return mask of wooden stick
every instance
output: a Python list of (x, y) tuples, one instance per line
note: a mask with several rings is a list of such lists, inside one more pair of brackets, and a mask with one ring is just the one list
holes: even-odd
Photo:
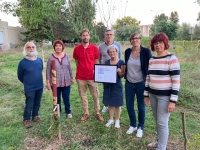
[(58, 139), (61, 140), (61, 132), (60, 125), (58, 117), (60, 118), (60, 107), (58, 103), (57, 105), (57, 92), (56, 77), (56, 61), (54, 60), (51, 61), (52, 65), (52, 81), (53, 97), (53, 106), (54, 116), (54, 120), (55, 120), (57, 121), (56, 126), (58, 129)]
[(61, 140), (62, 138), (61, 139), (61, 134), (60, 121), (60, 108), (59, 104), (57, 104), (58, 116), (59, 119), (58, 120), (59, 124), (58, 122), (58, 130), (59, 128), (58, 133), (58, 139)]
[(56, 108), (57, 106), (57, 93), (56, 78), (56, 64), (55, 60), (53, 60), (51, 61), (52, 67), (52, 83), (53, 97), (53, 103), (54, 115), (54, 119), (57, 120), (58, 110), (57, 112), (58, 108)]
[(187, 150), (187, 141), (188, 141), (186, 133), (186, 125), (185, 116), (185, 112), (181, 112), (182, 118), (183, 132), (184, 140), (185, 138), (184, 145), (184, 150)]

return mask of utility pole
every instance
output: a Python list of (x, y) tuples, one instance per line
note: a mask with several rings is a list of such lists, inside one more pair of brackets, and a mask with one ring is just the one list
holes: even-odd
[(190, 27), (189, 32), (190, 35), (191, 33), (191, 42), (193, 40), (192, 37), (192, 36), (194, 33), (194, 27)]

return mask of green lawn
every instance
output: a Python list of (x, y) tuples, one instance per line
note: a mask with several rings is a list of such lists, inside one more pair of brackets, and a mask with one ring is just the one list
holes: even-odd
[[(131, 135), (127, 135), (126, 132), (129, 127), (129, 120), (126, 108), (126, 106), (122, 106), (121, 123), (121, 129), (115, 129), (114, 127), (108, 128), (104, 126), (109, 118), (108, 113), (103, 114), (105, 121), (100, 123), (95, 117), (93, 109), (93, 101), (90, 94), (88, 93), (90, 113), (90, 117), (88, 121), (82, 123), (80, 119), (84, 112), (81, 107), (81, 102), (79, 97), (76, 83), (73, 84), (71, 88), (71, 106), (73, 118), (68, 120), (63, 111), (61, 114), (60, 121), (62, 136), (62, 140), (58, 140), (56, 136), (58, 131), (55, 127), (55, 123), (53, 119), (53, 104), (51, 91), (48, 91), (45, 87), (41, 104), (40, 115), (44, 122), (40, 124), (34, 123), (32, 128), (28, 129), (24, 128), (22, 120), (24, 105), (24, 100), (23, 85), (18, 80), (16, 74), (17, 67), (19, 60), (23, 58), (21, 51), (11, 50), (9, 51), (0, 51), (0, 128), (0, 149), (3, 150), (46, 150), (50, 149), (57, 150), (78, 150), (82, 149), (99, 150), (119, 150), (123, 149), (128, 150), (145, 150), (148, 143), (154, 140), (155, 129), (155, 125), (150, 106), (147, 109), (145, 127), (143, 138), (136, 138), (135, 133)], [(176, 110), (171, 115), (169, 123), (170, 133), (168, 145), (168, 150), (181, 150), (184, 146), (184, 139), (182, 131), (182, 122), (181, 113), (183, 110), (186, 114), (186, 130), (187, 136), (190, 142), (190, 149), (199, 149), (194, 146), (200, 146), (200, 144), (194, 140), (194, 136), (199, 134), (200, 118), (199, 114), (200, 102), (199, 86), (200, 82), (200, 64), (197, 60), (198, 52), (194, 51), (187, 52), (190, 57), (187, 59), (184, 57), (188, 55), (183, 52), (178, 53), (178, 57), (181, 62), (181, 87), (179, 99)], [(54, 51), (51, 49), (46, 49), (44, 60), (46, 63), (47, 57)], [(100, 97), (100, 103), (102, 107), (102, 85), (99, 83)], [(72, 56), (72, 48), (68, 48), (64, 50)], [(75, 64), (73, 59), (72, 62), (73, 70), (75, 76)], [(39, 56), (41, 56), (41, 49), (39, 49)], [(44, 69), (44, 78), (45, 76), (45, 67)]]

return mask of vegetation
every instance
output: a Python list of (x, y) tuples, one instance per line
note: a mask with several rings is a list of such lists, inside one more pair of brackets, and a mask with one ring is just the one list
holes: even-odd
[(178, 17), (178, 13), (176, 12), (171, 12), (171, 13), (170, 17), (166, 16), (163, 12), (161, 15), (155, 16), (154, 23), (150, 29), (150, 34), (151, 36), (159, 32), (163, 32), (167, 34), (170, 40), (174, 40), (176, 37), (176, 35), (178, 27), (178, 21), (179, 21)]
[(114, 30), (115, 28), (116, 34), (115, 32), (116, 36), (116, 39), (120, 41), (128, 41), (130, 36), (130, 34), (135, 32), (140, 33), (140, 28), (139, 26), (140, 22), (136, 20), (136, 19), (129, 16), (127, 16), (121, 19), (117, 19), (115, 24), (113, 26)]
[[(83, 113), (76, 83), (71, 87), (71, 106), (73, 118), (69, 120), (62, 111), (60, 120), (62, 135), (62, 140), (59, 141), (56, 136), (58, 130), (55, 127), (53, 117), (53, 109), (52, 96), (51, 92), (44, 88), (44, 92), (41, 104), (40, 115), (44, 122), (40, 124), (33, 123), (33, 127), (29, 129), (25, 129), (22, 122), (24, 103), (24, 94), (22, 84), (17, 80), (16, 73), (17, 64), (23, 57), (21, 52), (22, 48), (20, 48), (7, 51), (0, 51), (0, 110), (0, 124), (1, 128), (0, 133), (0, 149), (3, 150), (47, 149), (62, 150), (73, 150), (86, 149), (97, 150), (114, 149), (118, 150), (125, 149), (142, 150), (146, 149), (146, 145), (154, 139), (155, 125), (150, 107), (147, 107), (146, 121), (145, 126), (144, 137), (140, 139), (135, 137), (135, 133), (131, 135), (127, 135), (126, 132), (129, 126), (129, 121), (127, 111), (125, 106), (122, 107), (121, 124), (121, 129), (107, 128), (106, 129), (105, 124), (109, 117), (108, 113), (103, 114), (105, 121), (101, 123), (95, 118), (93, 108), (93, 102), (90, 94), (88, 94), (89, 98), (89, 102), (90, 116), (89, 120), (85, 122), (81, 122), (80, 119)], [(172, 113), (169, 121), (170, 133), (168, 145), (168, 150), (178, 150), (183, 149), (184, 141), (182, 131), (181, 116), (180, 112), (184, 111), (186, 114), (186, 133), (189, 139), (188, 148), (199, 149), (199, 132), (200, 118), (199, 114), (200, 102), (200, 96), (199, 87), (200, 81), (199, 72), (200, 64), (198, 56), (200, 52), (198, 48), (197, 42), (170, 41), (172, 48), (169, 52), (176, 54), (181, 63), (181, 86), (178, 103), (175, 112)], [(45, 54), (44, 61), (46, 62), (47, 58), (54, 50), (50, 48), (38, 48), (40, 58), (42, 53), (41, 50), (43, 49)], [(65, 50), (70, 56), (72, 59), (72, 48), (66, 48)], [(100, 105), (102, 98), (102, 84), (99, 84), (100, 94)], [(75, 65), (74, 60), (71, 60), (74, 73), (75, 75)], [(131, 45), (123, 45), (123, 50), (124, 50)], [(146, 45), (148, 39), (144, 40), (143, 45)], [(45, 78), (45, 69), (44, 71), (44, 80)]]
[(93, 22), (95, 18), (95, 6), (93, 0), (80, 0), (82, 1), (74, 0), (60, 0), (54, 1), (50, 0), (34, 0), (30, 1), (24, 0), (20, 0), (16, 3), (4, 2), (0, 5), (0, 11), (7, 13), (11, 13), (15, 16), (19, 16), (19, 21), (23, 27), (27, 30), (24, 34), (26, 35), (26, 40), (32, 40), (39, 41), (46, 40), (61, 39), (73, 41), (74, 39), (79, 37), (80, 30), (86, 27), (93, 31)]

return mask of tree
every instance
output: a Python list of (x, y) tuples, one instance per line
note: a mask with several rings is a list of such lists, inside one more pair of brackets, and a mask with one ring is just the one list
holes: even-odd
[(7, 13), (11, 13), (14, 15), (19, 17), (19, 21), (22, 25), (28, 31), (25, 34), (28, 39), (33, 39), (39, 41), (46, 39), (52, 40), (53, 39), (69, 39), (73, 40), (79, 37), (79, 33), (82, 28), (88, 28), (92, 31), (94, 26), (93, 21), (95, 18), (95, 6), (92, 0), (53, 0), (33, 0), (29, 1), (25, 0), (19, 0), (18, 3), (9, 3), (9, 4), (5, 2), (0, 8), (3, 12)]
[(91, 0), (68, 0), (67, 5), (68, 6), (66, 10), (70, 16), (69, 21), (71, 21), (66, 23), (70, 23), (73, 27), (75, 34), (76, 37), (79, 37), (79, 33), (81, 29), (86, 28), (88, 28), (94, 35), (94, 28), (95, 10), (95, 3)]
[(106, 27), (103, 22), (99, 22), (95, 25), (96, 35), (98, 36), (100, 41), (104, 41), (104, 36), (106, 28)]
[(150, 29), (150, 35), (152, 36), (157, 33), (159, 32), (163, 32), (167, 34), (170, 40), (172, 40), (176, 38), (176, 35), (178, 27), (178, 16), (177, 12), (172, 12), (170, 17), (169, 18), (168, 20), (168, 16), (166, 16), (163, 12), (162, 14), (155, 17), (154, 22), (154, 23)]
[(123, 41), (129, 41), (129, 38), (131, 33), (136, 33), (134, 32), (139, 33), (140, 33), (140, 27), (137, 25), (131, 25), (129, 26), (123, 26), (117, 29), (116, 32), (116, 40)]
[(169, 18), (170, 22), (172, 22), (176, 24), (178, 24), (179, 20), (179, 16), (177, 12), (175, 11), (176, 12), (171, 12), (171, 14)]
[(52, 0), (33, 0), (29, 1), (25, 0), (18, 0), (18, 2), (16, 3), (10, 3), (6, 2), (2, 3), (3, 12), (10, 13), (11, 13), (15, 16), (19, 16), (19, 21), (21, 24), (26, 30), (25, 34), (27, 39), (25, 40), (35, 39), (33, 40), (40, 41), (47, 39), (52, 40), (53, 38), (52, 29), (50, 23), (51, 20), (58, 20), (58, 13), (64, 3), (64, 0), (58, 0), (55, 2)]
[(200, 25), (195, 25), (194, 31), (193, 40), (200, 40)]
[(189, 30), (190, 26), (190, 24), (184, 23), (182, 23), (181, 26), (180, 25), (177, 31), (177, 38), (175, 39), (180, 40), (190, 40)]
[(127, 16), (121, 19), (117, 19), (115, 24), (113, 26), (114, 29), (116, 30), (124, 26), (130, 26), (135, 25), (139, 26), (140, 22), (141, 21), (137, 21), (136, 19), (129, 16)]
[(130, 34), (134, 32), (136, 32), (140, 33), (140, 26), (139, 28), (140, 21), (137, 21), (136, 19), (129, 16), (127, 16), (121, 19), (117, 19), (115, 25), (114, 23), (113, 27), (115, 30), (116, 36), (115, 36), (117, 40), (129, 40)]

